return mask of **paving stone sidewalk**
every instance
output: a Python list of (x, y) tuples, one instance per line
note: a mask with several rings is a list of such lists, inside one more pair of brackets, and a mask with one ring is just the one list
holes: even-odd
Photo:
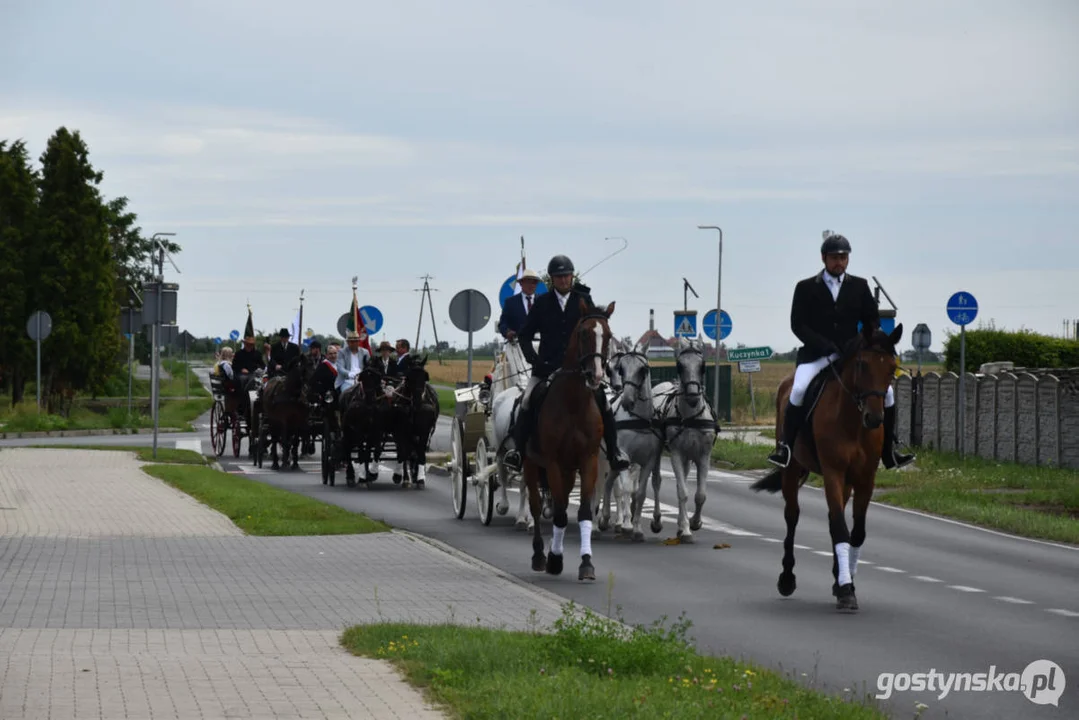
[(124, 452), (21, 449), (0, 450), (0, 718), (8, 720), (92, 718), (443, 718), (388, 663), (352, 656), (337, 644), (342, 629), (352, 624), (381, 621), (452, 622), (521, 629), (547, 625), (561, 614), (558, 600), (523, 586), (475, 560), (447, 552), (422, 539), (400, 533), (319, 537), (250, 537), (242, 534), (227, 518), (140, 471), (135, 456)]

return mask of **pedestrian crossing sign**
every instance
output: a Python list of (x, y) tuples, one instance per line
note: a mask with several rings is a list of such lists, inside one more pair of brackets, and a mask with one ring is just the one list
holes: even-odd
[(697, 335), (697, 312), (685, 310), (683, 311), (675, 311), (675, 337), (695, 338)]

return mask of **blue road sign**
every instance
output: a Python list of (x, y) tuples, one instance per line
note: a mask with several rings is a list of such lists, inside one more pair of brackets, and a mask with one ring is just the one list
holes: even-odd
[[(714, 340), (716, 339), (716, 311), (711, 309), (704, 317), (702, 323), (702, 330), (707, 337)], [(730, 315), (725, 311), (721, 311), (720, 316), (720, 340), (724, 339), (730, 335), (733, 325)]]
[(232, 341), (234, 341), (238, 340), (240, 336), (240, 332), (239, 331), (234, 329), (234, 330), (230, 332), (229, 336)]
[(381, 312), (377, 307), (371, 306), (362, 306), (359, 308), (360, 318), (369, 336), (376, 333), (381, 329), (383, 323), (383, 316)]
[(302, 342), (303, 345), (306, 349), (310, 346), (314, 339), (313, 337), (308, 337), (310, 338), (305, 338)]
[[(509, 277), (503, 284), (499, 292), (499, 301), (500, 307), (504, 307), (506, 301), (515, 294), (516, 287), (515, 285), (517, 277), (515, 273)], [(537, 284), (536, 295), (537, 297), (547, 292), (548, 288), (541, 280)]]
[(976, 318), (978, 311), (978, 305), (974, 296), (967, 292), (959, 291), (948, 299), (946, 311), (949, 318), (952, 322), (958, 325), (963, 326), (970, 324)]
[[(881, 317), (879, 320), (879, 327), (883, 333), (890, 334), (894, 331), (896, 323), (896, 319), (891, 317)], [(863, 324), (860, 321), (857, 326), (858, 333), (862, 331)]]
[(223, 340), (219, 337), (215, 337), (213, 341), (215, 343), (214, 344), (218, 345), (222, 344)]
[(677, 337), (695, 338), (697, 335), (697, 320), (696, 311), (675, 311), (674, 316), (675, 320), (674, 325), (675, 329), (674, 334)]

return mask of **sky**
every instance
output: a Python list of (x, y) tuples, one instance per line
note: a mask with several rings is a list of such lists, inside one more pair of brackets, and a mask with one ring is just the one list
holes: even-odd
[[(182, 248), (165, 279), (180, 284), (178, 325), (199, 337), (242, 330), (250, 301), (256, 328), (272, 331), (290, 324), (304, 293), (304, 326), (330, 333), (351, 302), (354, 275), (361, 304), (378, 307), (386, 322), (374, 339), (416, 338), (424, 276), (430, 276), (434, 323), (425, 307), (420, 340), (465, 346), (468, 336), (450, 323), (447, 307), (456, 292), (474, 288), (489, 297), (494, 317), (475, 337), (477, 344), (494, 338), (500, 285), (516, 270), (523, 235), (528, 266), (542, 269), (553, 254), (568, 254), (584, 275), (597, 303), (617, 303), (610, 325), (617, 336), (643, 334), (654, 309), (657, 329), (670, 336), (686, 279), (701, 297), (688, 296), (699, 317), (716, 306), (717, 285), (734, 327), (726, 342), (788, 351), (799, 344), (788, 326), (794, 283), (819, 271), (821, 232), (843, 233), (853, 245), (849, 272), (878, 280), (897, 307), (907, 350), (915, 324), (928, 324), (936, 351), (954, 330), (944, 309), (949, 296), (962, 289), (977, 297), (979, 324), (1062, 335), (1064, 319), (1079, 319), (1079, 10), (1075, 0), (862, 2), (857, 0), (650, 2), (635, 0), (527, 3), (472, 0), (375, 2), (246, 0), (137, 1), (6, 0), (4, 44), (0, 44), (0, 139), (25, 139), (36, 159), (57, 126), (80, 130), (108, 197), (127, 195), (145, 233), (173, 232)], [(697, 225), (723, 228), (722, 274), (716, 232)]]

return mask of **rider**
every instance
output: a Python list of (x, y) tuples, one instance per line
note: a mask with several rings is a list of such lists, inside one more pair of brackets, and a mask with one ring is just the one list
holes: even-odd
[[(866, 279), (846, 273), (851, 245), (845, 237), (826, 231), (820, 254), (825, 268), (819, 273), (798, 283), (794, 292), (791, 315), (791, 329), (804, 344), (797, 353), (795, 374), (784, 419), (783, 436), (776, 450), (767, 460), (783, 469), (789, 465), (797, 433), (804, 420), (806, 411), (803, 404), (810, 383), (817, 374), (842, 355), (842, 348), (857, 336), (859, 320), (866, 327), (879, 327), (879, 309)], [(900, 453), (895, 448), (895, 423), (894, 391), (890, 385), (884, 403), (884, 441), (882, 460), (886, 468), (903, 467), (914, 460), (914, 456)]]
[(279, 332), (280, 342), (275, 344), (271, 347), (267, 374), (271, 376), (284, 373), (290, 362), (301, 357), (301, 352), (298, 345), (290, 341), (290, 331), (286, 328), (282, 328)]
[[(533, 389), (561, 367), (568, 348), (569, 339), (579, 319), (578, 298), (584, 298), (589, 305), (593, 305), (589, 288), (573, 281), (574, 265), (565, 255), (555, 255), (548, 264), (548, 272), (555, 290), (538, 297), (524, 324), (517, 333), (522, 352), (532, 367), (532, 375), (523, 396), (513, 435), (515, 447), (506, 453), (504, 462), (518, 472), (522, 471), (524, 450), (534, 419), (530, 410), (530, 400)], [(617, 434), (613, 413), (607, 401), (606, 394), (602, 387), (595, 391), (595, 397), (603, 418), (604, 434), (608, 458), (613, 470), (619, 472), (629, 467), (629, 459), (617, 446)], [(538, 331), (541, 335), (539, 353), (533, 348), (533, 337)]]

